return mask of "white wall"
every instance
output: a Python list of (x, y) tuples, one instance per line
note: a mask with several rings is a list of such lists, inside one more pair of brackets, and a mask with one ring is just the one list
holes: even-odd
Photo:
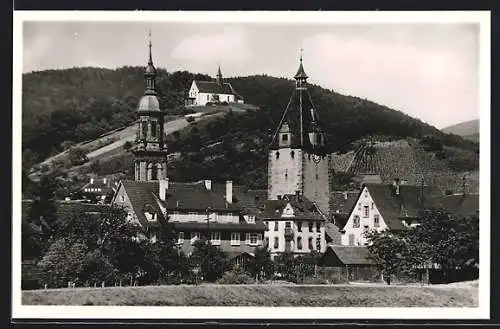
[[(268, 197), (272, 200), (276, 200), (278, 195), (295, 194), (297, 190), (302, 191), (302, 149), (283, 148), (276, 150), (271, 150), (269, 153), (268, 168)], [(275, 157), (277, 152), (279, 152), (279, 158)], [(294, 153), (294, 158), (291, 157), (292, 150)], [(287, 172), (287, 177), (284, 176)]]
[[(367, 230), (373, 230), (382, 231), (388, 228), (384, 221), (384, 220), (372, 198), (367, 187), (364, 187), (362, 192), (354, 207), (344, 228), (345, 233), (342, 233), (342, 245), (349, 245), (349, 236), (353, 234), (354, 240), (354, 245), (364, 245), (368, 241), (364, 236), (365, 226), (368, 226)], [(360, 220), (360, 224), (358, 228), (354, 228), (354, 216), (359, 216)], [(379, 214), (379, 227), (375, 227), (374, 222), (374, 217)], [(364, 215), (364, 206), (368, 206), (369, 213), (367, 218)]]
[[(191, 87), (189, 91), (189, 97), (191, 98), (195, 98), (194, 103), (194, 105), (203, 106), (205, 106), (207, 102), (213, 102), (212, 97), (213, 93), (205, 93), (199, 92), (199, 90), (197, 87), (195, 82), (193, 80)], [(219, 96), (219, 101), (222, 102), (234, 103), (235, 101), (235, 96), (231, 94), (218, 94)]]

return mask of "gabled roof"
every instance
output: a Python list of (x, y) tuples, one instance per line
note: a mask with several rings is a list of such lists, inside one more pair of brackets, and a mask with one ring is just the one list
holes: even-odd
[[(128, 180), (122, 180), (121, 184), (125, 190), (134, 212), (138, 220), (143, 227), (157, 227), (161, 224), (159, 222), (165, 223), (166, 221), (162, 211), (158, 204), (157, 194), (159, 190), (159, 183), (157, 182), (136, 181)], [(144, 213), (147, 209), (149, 208), (158, 215), (157, 221), (148, 221)]]
[(447, 195), (442, 198), (442, 207), (451, 214), (457, 216), (462, 216), (467, 217), (473, 215), (477, 215), (479, 210), (479, 194), (458, 194), (454, 195)]
[(199, 91), (199, 92), (203, 93), (218, 94), (229, 94), (231, 95), (236, 94), (233, 88), (230, 83), (222, 83), (222, 85), (220, 85), (216, 82), (204, 81), (199, 81), (195, 80), (196, 85)]
[[(401, 220), (407, 217), (416, 218), (420, 215), (420, 211), (426, 208), (431, 208), (439, 205), (439, 201), (442, 197), (442, 192), (438, 187), (430, 186), (423, 186), (400, 185), (399, 190), (399, 195), (396, 196), (395, 189), (392, 185), (380, 184), (365, 184), (375, 204), (386, 224), (390, 230), (400, 230), (405, 228)], [(421, 196), (423, 190), (423, 200)], [(353, 204), (353, 209), (357, 205)], [(362, 190), (359, 195), (361, 195)]]
[(359, 191), (346, 191), (344, 192), (336, 191), (331, 194), (330, 198), (331, 206), (331, 210), (333, 214), (347, 215), (347, 217), (350, 213), (359, 196)]
[(326, 222), (325, 225), (325, 231), (326, 235), (328, 235), (331, 240), (333, 244), (340, 244), (341, 242), (341, 234), (338, 227), (334, 224), (329, 222)]
[(344, 265), (371, 265), (376, 263), (371, 259), (369, 257), (370, 254), (368, 249), (363, 246), (348, 246), (332, 245), (328, 245), (325, 254), (328, 252), (333, 252)]

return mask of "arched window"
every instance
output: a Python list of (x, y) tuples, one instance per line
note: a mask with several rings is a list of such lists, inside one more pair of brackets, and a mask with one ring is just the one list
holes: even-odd
[(161, 164), (157, 164), (157, 179), (161, 179), (163, 177), (162, 172), (163, 169)]
[(151, 180), (157, 180), (158, 178), (158, 172), (157, 165), (153, 164), (151, 167)]

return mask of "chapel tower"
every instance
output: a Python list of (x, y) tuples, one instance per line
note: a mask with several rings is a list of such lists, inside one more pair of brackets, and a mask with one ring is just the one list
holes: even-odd
[(166, 178), (167, 161), (166, 158), (167, 149), (165, 141), (163, 139), (164, 132), (163, 128), (164, 120), (164, 114), (160, 108), (155, 86), (157, 73), (152, 60), (152, 52), (151, 35), (150, 33), (149, 48), (149, 60), (144, 72), (145, 84), (145, 92), (141, 99), (137, 110), (138, 116), (136, 143), (134, 151), (135, 181), (155, 181)]
[(318, 115), (307, 88), (307, 81), (308, 77), (303, 67), (302, 54), (298, 70), (294, 77), (296, 82), (294, 90), (271, 142), (268, 161), (268, 199), (273, 200), (278, 199), (288, 194), (299, 194), (314, 202), (326, 216), (329, 212), (330, 180), (329, 163), (329, 156), (327, 152), (325, 135), (321, 128)]

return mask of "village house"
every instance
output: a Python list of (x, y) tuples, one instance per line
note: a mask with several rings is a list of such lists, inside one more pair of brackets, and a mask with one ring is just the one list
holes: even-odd
[(366, 232), (373, 230), (377, 231), (390, 230), (396, 231), (405, 229), (419, 224), (420, 220), (420, 213), (423, 209), (431, 207), (438, 206), (443, 196), (439, 188), (432, 186), (421, 186), (401, 185), (397, 178), (392, 185), (382, 184), (365, 184), (358, 196), (356, 201), (353, 205), (346, 223), (340, 231), (342, 235), (342, 245), (357, 246), (362, 246), (367, 244)]
[(80, 196), (87, 200), (92, 202), (105, 203), (109, 203), (114, 194), (116, 188), (116, 184), (107, 178), (98, 179), (94, 178), (90, 178), (90, 181), (81, 188), (79, 192)]
[(186, 102), (186, 106), (204, 106), (208, 103), (244, 103), (243, 98), (239, 95), (236, 92), (230, 83), (224, 81), (221, 71), (220, 66), (219, 67), (215, 82), (211, 81), (203, 81), (193, 80), (190, 88), (188, 92), (188, 97)]

